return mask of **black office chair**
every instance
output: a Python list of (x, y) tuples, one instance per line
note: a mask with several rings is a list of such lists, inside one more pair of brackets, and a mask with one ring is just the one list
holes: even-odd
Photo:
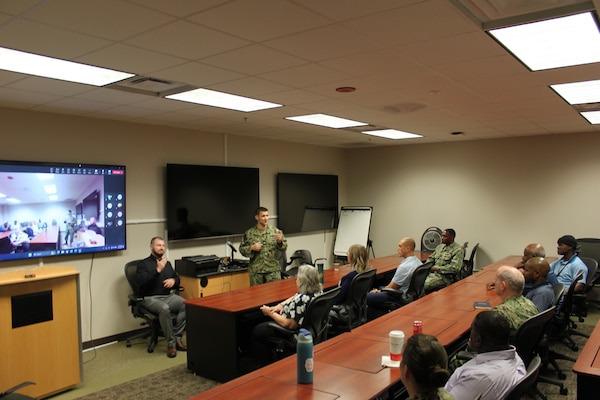
[(578, 238), (577, 241), (578, 245), (577, 252), (580, 257), (587, 257), (595, 259), (600, 265), (600, 238)]
[(35, 382), (26, 381), (9, 389), (5, 391), (0, 393), (0, 399), (5, 400), (33, 400), (36, 398), (21, 394), (15, 392), (26, 386), (31, 385), (35, 385)]
[(541, 365), (541, 359), (539, 355), (535, 355), (528, 365), (526, 374), (509, 393), (505, 399), (506, 400), (518, 400), (522, 398), (528, 391), (535, 388), (535, 385), (538, 378)]
[[(124, 269), (125, 275), (133, 293), (128, 295), (128, 305), (130, 306), (133, 317), (143, 319), (142, 325), (147, 328), (131, 336), (126, 339), (126, 346), (131, 348), (132, 340), (143, 338), (149, 338), (147, 349), (148, 353), (152, 353), (158, 341), (158, 337), (163, 335), (159, 321), (158, 316), (152, 313), (143, 307), (141, 303), (144, 298), (138, 295), (139, 291), (139, 287), (137, 281), (137, 265), (142, 260), (136, 260), (126, 263)], [(175, 290), (183, 291), (183, 287), (180, 287)]]
[(404, 294), (400, 290), (389, 288), (382, 288), (382, 291), (386, 292), (397, 300), (396, 305), (398, 306), (394, 307), (391, 303), (389, 307), (397, 308), (402, 304), (407, 304), (418, 299), (424, 295), (424, 283), (434, 263), (431, 261), (418, 266), (413, 272), (409, 286), (409, 287)]
[(373, 318), (377, 318), (401, 307), (424, 296), (424, 284), (430, 270), (434, 263), (431, 261), (418, 266), (413, 272), (409, 286), (405, 293), (397, 289), (384, 287), (380, 291), (387, 293), (390, 298), (391, 299), (377, 306), (372, 306), (371, 313)]
[(564, 290), (565, 286), (563, 283), (557, 282), (553, 287), (554, 295), (555, 297), (554, 306), (558, 307), (558, 305), (564, 294)]
[[(535, 357), (539, 357), (541, 362), (541, 355), (539, 354), (546, 330), (556, 311), (556, 305), (544, 311), (529, 318), (523, 322), (515, 334), (513, 341), (518, 353), (526, 365), (529, 365)], [(567, 394), (568, 389), (564, 387), (563, 383), (559, 381), (542, 376), (536, 378), (541, 382), (558, 386), (561, 394)], [(546, 398), (545, 394), (539, 390), (535, 384), (529, 385), (536, 394), (545, 400)]]
[(296, 250), (292, 255), (289, 262), (286, 264), (282, 273), (286, 277), (295, 277), (297, 274), (299, 266), (305, 264), (313, 265), (311, 251), (302, 249), (304, 250)]
[[(313, 340), (313, 344), (317, 344), (327, 339), (330, 320), (330, 312), (335, 301), (341, 290), (339, 286), (314, 298), (308, 303), (301, 326), (298, 328), (304, 328), (310, 330)], [(273, 328), (277, 335), (277, 337), (270, 338), (266, 340), (274, 345), (276, 354), (281, 358), (295, 353), (296, 349), (296, 336), (299, 330), (293, 330), (285, 328), (273, 321), (269, 321), (269, 325)]]
[(558, 352), (550, 348), (550, 343), (560, 343), (564, 344), (573, 351), (578, 351), (578, 347), (571, 337), (572, 334), (579, 334), (572, 331), (570, 318), (573, 300), (573, 292), (578, 280), (580, 279), (584, 272), (580, 271), (567, 291), (563, 295), (563, 299), (559, 309), (554, 315), (547, 325), (545, 334), (540, 344), (539, 352), (542, 358), (542, 371), (549, 365), (552, 365), (559, 379), (565, 379), (566, 376), (555, 360), (562, 359), (575, 362), (575, 358), (566, 355)]
[[(463, 279), (473, 274), (474, 264), (474, 259), (479, 246), (478, 242), (472, 249), (470, 255), (468, 259), (464, 259), (459, 275), (459, 279)], [(466, 254), (466, 247), (465, 249), (465, 256)]]
[(373, 286), (376, 273), (375, 268), (358, 274), (351, 281), (345, 303), (333, 305), (330, 315), (331, 319), (330, 324), (330, 328), (334, 333), (347, 332), (365, 323), (367, 319), (367, 308), (366, 297), (368, 292)]
[(590, 257), (584, 257), (580, 256), (580, 258), (588, 268), (587, 278), (583, 292), (573, 294), (573, 313), (578, 316), (579, 322), (584, 322), (584, 319), (587, 315), (589, 304), (587, 296), (597, 282), (595, 281), (598, 269), (598, 262), (594, 259)]

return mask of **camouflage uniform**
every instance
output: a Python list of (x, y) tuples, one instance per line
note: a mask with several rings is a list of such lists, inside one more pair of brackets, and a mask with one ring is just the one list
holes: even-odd
[(464, 251), (463, 247), (455, 242), (449, 245), (441, 244), (437, 246), (435, 250), (427, 260), (427, 262), (433, 261), (435, 266), (439, 267), (439, 271), (431, 272), (427, 277), (424, 285), (424, 289), (426, 293), (445, 287), (453, 282), (453, 277), (450, 275), (446, 275), (439, 272), (453, 272), (457, 274), (460, 272), (464, 258)]
[(538, 309), (533, 302), (521, 295), (506, 299), (506, 300), (494, 308), (495, 310), (505, 316), (509, 321), (511, 328), (510, 332), (511, 338), (513, 337), (519, 327), (526, 319), (539, 313)]
[[(239, 250), (242, 255), (250, 258), (249, 266), (250, 284), (255, 285), (262, 283), (281, 279), (281, 264), (277, 256), (276, 250), (287, 250), (287, 240), (282, 235), (282, 243), (277, 243), (275, 235), (279, 230), (269, 225), (262, 232), (255, 226), (246, 231), (242, 239)], [(251, 250), (251, 246), (258, 242), (264, 243), (261, 249), (258, 253)]]
[(443, 388), (439, 388), (436, 390), (438, 391), (419, 394), (413, 397), (411, 397), (407, 400), (454, 400), (454, 397)]

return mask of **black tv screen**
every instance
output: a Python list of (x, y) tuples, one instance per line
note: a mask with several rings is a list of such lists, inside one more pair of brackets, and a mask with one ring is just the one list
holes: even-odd
[(338, 218), (338, 175), (301, 174), (291, 173), (277, 173), (277, 209), (278, 221), (277, 226), (285, 233), (294, 233), (333, 229), (337, 226)]
[(259, 168), (229, 167), (200, 165), (166, 164), (166, 211), (169, 240), (180, 240), (217, 237), (240, 235), (255, 224), (254, 217), (255, 210), (259, 205)]
[(125, 166), (52, 162), (0, 161), (0, 261), (121, 250), (126, 249), (125, 188)]

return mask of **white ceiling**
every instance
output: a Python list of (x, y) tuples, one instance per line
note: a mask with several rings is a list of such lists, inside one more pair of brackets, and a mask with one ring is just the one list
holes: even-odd
[[(248, 113), (201, 106), (128, 91), (94, 87), (0, 71), (0, 107), (4, 107), (108, 119), (339, 147), (420, 143), (598, 131), (548, 87), (552, 84), (600, 78), (600, 65), (594, 64), (532, 73), (483, 31), (480, 24), (537, 11), (541, 8), (564, 6), (592, 7), (599, 1), (569, 0), (285, 0), (88, 0), (0, 1), (0, 46), (115, 69), (162, 80), (207, 88), (278, 103), (285, 107)], [(378, 127), (398, 129), (420, 134), (425, 138), (396, 141), (366, 136), (352, 130), (337, 130), (288, 121), (284, 117), (311, 113), (322, 113), (362, 121)], [(478, 7), (469, 17), (456, 3)], [(337, 93), (336, 87), (355, 86), (354, 93)], [(454, 137), (450, 132), (465, 132)]]

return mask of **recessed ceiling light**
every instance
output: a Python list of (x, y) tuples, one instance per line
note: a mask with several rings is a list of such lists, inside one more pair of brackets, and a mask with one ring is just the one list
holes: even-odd
[(600, 32), (591, 11), (584, 13), (497, 29), (489, 30), (489, 33), (518, 58), (522, 62), (533, 71), (600, 62)]
[(0, 69), (21, 73), (43, 77), (97, 86), (104, 86), (134, 76), (133, 74), (63, 60), (0, 47)]
[(312, 115), (307, 115), (291, 117), (287, 117), (284, 119), (300, 122), (322, 126), (333, 128), (345, 128), (363, 126), (368, 125), (367, 123), (355, 121), (351, 120), (328, 115), (322, 114), (310, 114)]
[(183, 101), (198, 104), (223, 108), (239, 111), (248, 112), (280, 107), (283, 105), (230, 94), (212, 90), (199, 88), (192, 90), (165, 96), (165, 98)]
[(581, 115), (585, 118), (592, 124), (600, 124), (600, 111), (589, 111), (587, 112), (581, 112)]
[(397, 130), (393, 129), (383, 129), (381, 130), (377, 130), (365, 131), (361, 132), (364, 134), (381, 137), (395, 140), (422, 137), (422, 135), (415, 134), (407, 132)]
[(570, 104), (579, 104), (596, 103), (600, 102), (600, 80), (594, 80), (590, 81), (550, 85), (550, 87), (554, 90)]

